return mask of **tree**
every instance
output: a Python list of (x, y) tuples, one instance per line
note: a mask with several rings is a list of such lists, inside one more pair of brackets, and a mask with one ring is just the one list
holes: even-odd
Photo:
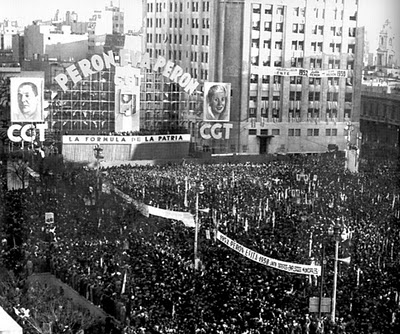
[(12, 181), (12, 183), (11, 187), (15, 189), (21, 188), (23, 189), (27, 187), (29, 180), (29, 164), (27, 160), (22, 158), (13, 158), (8, 161), (7, 171), (9, 176)]
[(93, 317), (88, 310), (78, 307), (69, 299), (64, 296), (63, 291), (53, 286), (46, 286), (39, 282), (34, 282), (28, 286), (26, 292), (20, 297), (20, 305), (14, 308), (15, 313), (24, 327), (28, 330), (34, 328), (37, 333), (51, 333), (55, 334), (62, 333), (75, 333), (82, 329), (85, 330), (93, 326), (97, 322)]

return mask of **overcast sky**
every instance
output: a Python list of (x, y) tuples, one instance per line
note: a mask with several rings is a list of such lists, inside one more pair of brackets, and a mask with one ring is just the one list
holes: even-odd
[[(23, 25), (29, 24), (36, 19), (40, 19), (47, 20), (53, 18), (58, 8), (61, 14), (63, 18), (66, 11), (74, 11), (78, 13), (79, 20), (86, 21), (92, 15), (94, 10), (104, 10), (106, 5), (110, 5), (110, 1), (100, 0), (0, 0), (0, 21), (6, 18), (13, 20), (17, 20)], [(393, 23), (393, 30), (397, 33), (398, 37), (395, 43), (400, 50), (400, 21), (397, 17), (400, 12), (400, 0), (359, 0), (359, 26), (365, 26), (367, 30), (369, 39), (372, 47), (376, 47), (379, 31), (387, 18)], [(117, 5), (125, 12), (125, 25), (126, 29), (137, 30), (141, 27), (141, 4), (142, 0), (114, 0), (112, 4)], [(327, 1), (336, 1), (334, 0), (324, 0)]]

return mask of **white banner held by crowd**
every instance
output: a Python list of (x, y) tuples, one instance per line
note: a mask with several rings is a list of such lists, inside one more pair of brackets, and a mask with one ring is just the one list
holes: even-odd
[(141, 212), (144, 216), (149, 217), (149, 215), (152, 215), (169, 219), (177, 220), (183, 222), (185, 226), (190, 227), (194, 227), (195, 225), (194, 218), (192, 214), (188, 212), (174, 211), (153, 207), (133, 199), (115, 187), (108, 183), (107, 187), (116, 194), (122, 198), (128, 203), (130, 203), (135, 206), (136, 209)]
[(281, 270), (291, 273), (298, 274), (310, 275), (314, 275), (321, 276), (321, 266), (313, 265), (309, 265), (299, 264), (281, 261), (264, 256), (247, 248), (231, 239), (222, 233), (217, 230), (217, 239), (242, 255), (252, 260), (261, 264)]

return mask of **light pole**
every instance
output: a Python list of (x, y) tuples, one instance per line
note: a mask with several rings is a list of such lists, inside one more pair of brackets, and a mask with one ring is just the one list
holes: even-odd
[(103, 153), (102, 155), (103, 149), (103, 147), (102, 149), (98, 143), (93, 149), (95, 158), (96, 158), (96, 201), (96, 205), (98, 205), (99, 195), (100, 191), (101, 193), (100, 184), (100, 160), (104, 158)]
[(195, 213), (195, 226), (194, 247), (194, 271), (198, 270), (199, 261), (198, 256), (198, 242), (199, 222), (199, 194), (200, 194), (204, 192), (204, 187), (203, 183), (201, 183), (195, 187), (196, 194)]
[(332, 300), (332, 310), (331, 317), (334, 324), (336, 321), (336, 305), (337, 285), (337, 280), (338, 262), (338, 258), (339, 246), (341, 227), (337, 221), (333, 229), (333, 233), (335, 242), (335, 248), (334, 269), (333, 289)]
[(320, 289), (318, 305), (318, 318), (321, 319), (322, 311), (322, 303), (324, 284), (325, 265), (326, 260), (325, 259), (325, 240), (323, 240), (322, 249), (321, 269), (321, 276)]

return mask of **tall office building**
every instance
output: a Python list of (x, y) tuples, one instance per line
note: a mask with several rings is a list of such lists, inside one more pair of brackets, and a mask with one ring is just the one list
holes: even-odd
[[(267, 153), (326, 152), (329, 146), (344, 150), (347, 144), (347, 130), (351, 121), (354, 136), (359, 128), (360, 100), (364, 29), (357, 28), (358, 0), (247, 0), (217, 0), (213, 1), (199, 0), (144, 0), (143, 4), (147, 51), (153, 59), (162, 56), (176, 63), (200, 82), (203, 92), (208, 82), (228, 83), (230, 87), (230, 114), (228, 122), (207, 122), (204, 117), (193, 117), (192, 133), (198, 145), (211, 147), (215, 153)], [(204, 106), (197, 106), (196, 109), (203, 110)]]

